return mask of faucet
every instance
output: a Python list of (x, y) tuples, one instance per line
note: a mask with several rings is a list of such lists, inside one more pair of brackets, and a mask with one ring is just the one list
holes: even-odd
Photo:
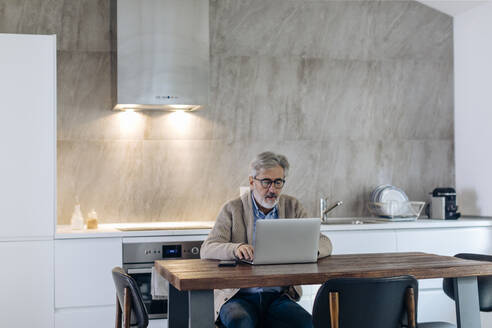
[(320, 201), (320, 217), (322, 222), (327, 222), (328, 219), (327, 216), (328, 213), (337, 207), (343, 204), (343, 201), (339, 201), (327, 208), (327, 199), (325, 198), (321, 198)]

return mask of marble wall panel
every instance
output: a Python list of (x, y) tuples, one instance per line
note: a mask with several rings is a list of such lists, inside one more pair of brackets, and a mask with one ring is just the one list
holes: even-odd
[[(110, 52), (103, 52), (58, 51), (57, 88), (58, 107), (57, 114), (57, 123), (58, 140), (84, 140), (115, 139), (121, 137), (115, 117), (116, 113), (112, 111), (111, 89)], [(140, 138), (143, 133), (140, 131)]]
[(344, 200), (344, 205), (333, 212), (331, 216), (352, 216), (367, 215), (366, 203), (371, 190), (380, 184), (391, 183), (404, 189), (412, 200), (424, 200), (435, 186), (454, 186), (453, 105), (453, 35), (452, 18), (414, 1), (242, 0), (210, 0), (210, 103), (201, 111), (179, 115), (168, 113), (129, 113), (111, 112), (111, 94), (109, 0), (0, 0), (0, 33), (57, 34), (58, 62), (58, 223), (69, 223), (77, 195), (85, 215), (93, 208), (99, 213), (101, 223), (164, 220), (214, 220), (222, 204), (238, 195), (240, 186), (248, 185), (248, 164), (258, 152), (270, 150), (288, 155), (292, 167), (283, 192), (300, 198), (310, 216), (318, 216), (319, 197), (327, 197), (330, 201)]
[[(217, 62), (217, 80), (213, 95), (215, 103), (198, 112), (184, 115), (178, 125), (174, 116), (169, 113), (146, 113), (140, 115), (131, 134), (122, 131), (116, 119), (119, 114), (111, 111), (109, 53), (82, 53), (61, 51), (59, 55), (59, 105), (58, 130), (60, 139), (104, 139), (121, 138), (144, 139), (210, 139), (225, 138), (232, 141), (244, 138), (281, 139), (324, 139), (336, 137), (365, 138), (397, 137), (402, 138), (450, 138), (453, 132), (452, 119), (452, 69), (448, 63), (430, 63), (419, 61), (390, 61), (380, 62), (342, 61), (316, 58), (306, 59), (295, 57), (214, 57), (211, 62)], [(268, 122), (272, 123), (267, 127), (263, 126)]]
[(109, 0), (0, 0), (0, 32), (5, 33), (40, 34), (57, 34), (57, 49), (62, 50), (99, 51), (110, 51), (109, 16)]
[(252, 56), (258, 55), (319, 57), (341, 59), (378, 60), (392, 58), (430, 59), (436, 61), (449, 58), (452, 53), (452, 18), (414, 1), (323, 1), (247, 0), (240, 1), (232, 0), (212, 0), (214, 26), (211, 24), (212, 54)]
[(146, 119), (143, 132), (143, 138), (146, 140), (201, 140), (213, 138), (214, 124), (213, 119), (215, 111), (213, 106), (208, 105), (203, 108), (194, 112), (147, 112), (143, 114)]
[(46, 1), (40, 0), (0, 0), (0, 31), (3, 33), (41, 34), (56, 34), (61, 25), (63, 1), (55, 0), (50, 0)]
[(111, 51), (111, 41), (109, 28), (110, 12), (110, 0), (81, 0), (77, 1), (69, 0), (63, 1), (63, 8), (61, 26), (61, 32), (59, 35), (59, 49), (64, 50), (93, 51)]
[(232, 142), (246, 138), (289, 140), (307, 139), (312, 140), (328, 140), (332, 138), (359, 138), (448, 139), (453, 137), (453, 78), (451, 62), (434, 63), (430, 62), (405, 60), (372, 61), (335, 60), (318, 58), (253, 56), (249, 57), (214, 56), (212, 62), (216, 63), (215, 109), (210, 120), (215, 122), (214, 137), (227, 139)]
[[(321, 160), (324, 165), (320, 170), (318, 180), (325, 182), (318, 184), (317, 194), (323, 195), (332, 201), (343, 200), (345, 204), (333, 212), (330, 216), (361, 216), (369, 214), (366, 206), (371, 191), (379, 185), (384, 184), (391, 184), (399, 187), (404, 190), (411, 201), (427, 201), (429, 192), (438, 186), (454, 184), (454, 164), (452, 159), (454, 155), (453, 142), (445, 140), (391, 140), (375, 142), (365, 141), (323, 142), (323, 151)], [(312, 210), (314, 205), (312, 201), (309, 207)], [(309, 199), (313, 199), (314, 193)]]
[(454, 106), (454, 88), (453, 65), (452, 61), (437, 62), (411, 61), (398, 61), (384, 62), (377, 66), (377, 75), (371, 88), (372, 94), (369, 101), (373, 102), (370, 111), (374, 116), (373, 128), (382, 132), (372, 135), (380, 138), (423, 139), (429, 139), (452, 140), (454, 136), (454, 120), (453, 116)]
[(76, 195), (79, 196), (85, 214), (92, 208), (96, 209), (102, 223), (113, 222), (173, 221), (200, 220), (213, 221), (223, 203), (238, 196), (240, 186), (248, 186), (249, 164), (257, 153), (267, 150), (273, 150), (287, 156), (292, 166), (283, 192), (299, 198), (310, 216), (317, 217), (319, 213), (319, 197), (327, 197), (330, 203), (343, 199), (344, 205), (336, 209), (330, 216), (368, 216), (367, 203), (370, 192), (379, 185), (389, 183), (402, 188), (413, 201), (427, 201), (428, 192), (437, 186), (448, 185), (454, 181), (453, 146), (452, 141), (428, 140), (391, 140), (374, 142), (370, 140), (296, 141), (273, 141), (255, 140), (238, 142), (233, 144), (217, 140), (155, 140), (151, 141), (104, 141), (84, 142), (58, 141), (58, 150), (65, 155), (59, 159), (59, 172), (58, 189), (64, 191), (59, 197), (59, 223), (69, 223)]
[(97, 210), (101, 223), (137, 220), (143, 216), (142, 212), (145, 208), (145, 196), (140, 191), (145, 189), (145, 182), (143, 178), (143, 146), (141, 141), (59, 141), (57, 146), (58, 154), (58, 223), (69, 224), (76, 197), (79, 198), (84, 217), (92, 209)]
[(204, 140), (171, 140), (167, 141), (144, 141), (144, 163), (146, 176), (151, 194), (148, 205), (152, 212), (148, 220), (170, 220), (174, 221), (187, 220), (199, 220), (214, 221), (220, 207), (225, 201), (238, 195), (242, 177), (239, 172), (228, 174), (229, 167), (234, 165), (237, 159), (229, 155), (226, 147), (220, 142)]
[[(184, 220), (204, 220), (213, 221), (223, 203), (239, 196), (239, 186), (248, 186), (249, 164), (257, 153), (267, 150), (274, 150), (288, 156), (292, 167), (284, 192), (305, 199), (311, 198), (315, 190), (320, 154), (320, 143), (308, 141), (279, 142), (247, 141), (230, 144), (216, 140), (147, 140), (145, 141), (102, 141), (84, 142), (58, 141), (58, 151), (65, 155), (58, 158), (59, 172), (61, 176), (58, 180), (58, 189), (64, 191), (59, 197), (59, 223), (68, 224), (75, 202), (75, 196), (79, 197), (85, 215), (92, 207), (97, 210), (101, 223), (127, 221), (133, 222), (165, 220), (179, 221)], [(315, 209), (309, 209), (313, 214)]]

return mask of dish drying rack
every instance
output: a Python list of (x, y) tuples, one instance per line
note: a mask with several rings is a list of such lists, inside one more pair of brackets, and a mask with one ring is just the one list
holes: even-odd
[(419, 201), (409, 201), (405, 202), (399, 201), (389, 201), (385, 202), (368, 202), (368, 209), (372, 215), (384, 219), (394, 221), (412, 221), (417, 220), (421, 213), (421, 212), (425, 205), (425, 202)]

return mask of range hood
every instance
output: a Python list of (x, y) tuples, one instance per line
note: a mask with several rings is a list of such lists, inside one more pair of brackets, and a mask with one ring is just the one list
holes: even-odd
[(114, 110), (195, 110), (208, 103), (209, 57), (209, 1), (203, 0), (111, 0), (111, 26), (113, 46), (112, 69), (112, 94)]

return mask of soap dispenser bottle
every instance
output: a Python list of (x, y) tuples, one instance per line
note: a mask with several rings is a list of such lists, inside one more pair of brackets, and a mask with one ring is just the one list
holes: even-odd
[(76, 202), (73, 213), (71, 219), (71, 228), (74, 230), (82, 230), (84, 227), (84, 220), (78, 199), (78, 197), (76, 197)]
[(87, 222), (87, 229), (97, 229), (98, 227), (98, 218), (95, 209), (92, 209), (92, 211), (88, 213)]

